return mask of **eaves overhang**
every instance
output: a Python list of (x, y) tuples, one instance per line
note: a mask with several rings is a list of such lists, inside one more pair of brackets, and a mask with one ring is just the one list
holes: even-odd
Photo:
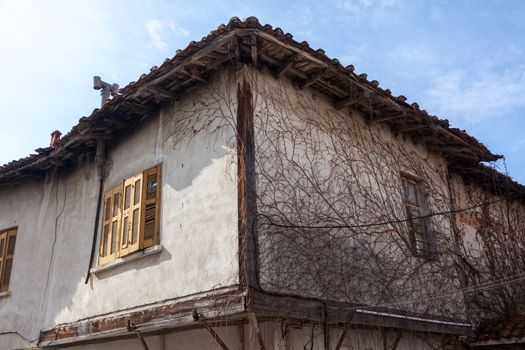
[(13, 184), (25, 178), (40, 177), (52, 168), (69, 166), (75, 163), (80, 154), (94, 151), (98, 139), (112, 139), (119, 132), (136, 127), (141, 121), (157, 111), (163, 103), (174, 101), (202, 84), (206, 84), (211, 74), (227, 65), (249, 64), (258, 68), (267, 67), (277, 78), (285, 76), (294, 81), (299, 89), (309, 88), (332, 99), (335, 108), (360, 110), (369, 124), (384, 123), (395, 133), (409, 136), (416, 142), (424, 144), (428, 149), (441, 153), (452, 168), (464, 168), (475, 167), (481, 162), (492, 162), (502, 157), (492, 153), (482, 144), (464, 131), (450, 127), (448, 121), (429, 114), (415, 103), (408, 104), (404, 96), (393, 96), (389, 90), (381, 88), (376, 80), (368, 81), (366, 74), (357, 74), (352, 66), (343, 67), (337, 59), (330, 59), (322, 49), (313, 50), (308, 43), (295, 41), (292, 35), (269, 25), (262, 25), (254, 16), (242, 21), (235, 17), (226, 25), (222, 25), (197, 42), (193, 41), (183, 50), (178, 50), (174, 57), (165, 60), (160, 67), (153, 66), (149, 73), (141, 75), (137, 82), (132, 82), (122, 89), (119, 94), (86, 117), (82, 117), (74, 127), (52, 147), (40, 148), (32, 155), (0, 166), (0, 186)]

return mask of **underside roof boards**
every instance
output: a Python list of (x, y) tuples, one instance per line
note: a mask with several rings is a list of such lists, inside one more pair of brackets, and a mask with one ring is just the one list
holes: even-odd
[[(192, 41), (184, 50), (178, 50), (173, 58), (165, 60), (160, 67), (152, 67), (149, 73), (141, 75), (138, 81), (130, 83), (100, 109), (95, 109), (90, 116), (81, 118), (76, 126), (56, 143), (55, 147), (39, 148), (35, 154), (0, 166), (0, 185), (13, 184), (24, 178), (42, 176), (49, 168), (73, 165), (80, 154), (93, 151), (98, 139), (109, 139), (117, 132), (134, 127), (142, 120), (157, 110), (162, 102), (175, 100), (200, 84), (205, 84), (209, 75), (229, 64), (242, 63), (251, 64), (259, 68), (266, 67), (278, 77), (284, 75), (293, 80), (302, 88), (308, 87), (332, 99), (336, 108), (351, 107), (362, 111), (369, 123), (387, 123), (395, 133), (405, 134), (434, 151), (440, 152), (448, 162), (450, 170), (461, 174), (475, 168), (479, 183), (492, 183), (493, 173), (479, 166), (480, 162), (494, 161), (502, 157), (490, 152), (486, 147), (464, 131), (450, 127), (448, 121), (430, 115), (415, 103), (408, 104), (404, 96), (393, 96), (388, 89), (382, 89), (377, 81), (368, 81), (366, 74), (356, 74), (352, 66), (343, 67), (337, 59), (331, 59), (320, 49), (314, 50), (307, 43), (294, 40), (292, 35), (269, 25), (262, 25), (254, 16), (242, 21), (235, 17), (226, 25), (220, 26), (198, 42)], [(524, 187), (509, 180), (505, 182), (511, 184), (514, 192), (525, 193)]]

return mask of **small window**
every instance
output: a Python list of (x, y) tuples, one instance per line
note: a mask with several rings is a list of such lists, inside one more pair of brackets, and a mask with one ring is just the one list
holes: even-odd
[(104, 197), (103, 222), (101, 226), (99, 257), (99, 266), (139, 250), (158, 244), (159, 230), (160, 194), (160, 166), (156, 166), (125, 180), (118, 186), (106, 192)]
[(0, 292), (4, 292), (8, 291), (12, 268), (16, 241), (17, 230), (18, 229), (14, 228), (12, 229), (0, 231)]
[(409, 176), (402, 175), (401, 179), (402, 181), (403, 200), (408, 221), (407, 220), (408, 230), (408, 239), (411, 250), (415, 256), (426, 257), (431, 257), (433, 254), (433, 244), (429, 229), (428, 228), (428, 218), (423, 217), (425, 214), (426, 203), (421, 188), (421, 182)]

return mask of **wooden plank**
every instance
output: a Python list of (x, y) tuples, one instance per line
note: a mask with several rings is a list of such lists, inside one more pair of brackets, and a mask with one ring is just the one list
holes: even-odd
[(149, 350), (149, 347), (148, 347), (144, 338), (139, 330), (136, 330), (135, 333), (136, 333), (139, 340), (144, 350)]
[(320, 79), (321, 79), (321, 72), (318, 72), (311, 75), (305, 80), (300, 84), (300, 88), (303, 89), (308, 87), (315, 83)]
[(250, 322), (256, 333), (260, 349), (263, 350), (265, 350), (264, 340), (262, 334), (260, 330), (256, 316), (254, 312), (249, 312), (248, 315)]
[(282, 75), (289, 69), (298, 61), (298, 57), (300, 57), (296, 54), (293, 54), (293, 55), (288, 58), (287, 58), (286, 62), (282, 63), (278, 68), (275, 74), (276, 78), (280, 78), (281, 74)]
[(382, 122), (392, 121), (398, 119), (406, 117), (406, 112), (402, 111), (397, 111), (399, 112), (386, 113), (380, 114), (380, 117), (375, 118), (371, 118), (369, 122), (369, 125), (373, 125), (378, 124)]
[(238, 62), (240, 57), (240, 53), (238, 37), (235, 35), (230, 38), (230, 39), (228, 47), (230, 61), (234, 62), (232, 63), (236, 63)]
[(349, 331), (351, 326), (351, 322), (349, 320), (345, 325), (345, 326), (341, 335), (339, 339), (335, 348), (335, 350), (340, 350), (341, 347), (344, 342)]
[(201, 77), (199, 73), (198, 73), (193, 69), (190, 68), (186, 69), (182, 69), (181, 72), (182, 73), (202, 83), (206, 84), (207, 82), (207, 80)]
[(208, 331), (210, 334), (223, 350), (229, 350), (229, 349), (219, 336), (208, 323), (204, 320), (199, 320), (198, 322), (204, 326)]
[(257, 41), (257, 37), (256, 35), (252, 35), (250, 38), (250, 50), (252, 63), (256, 68), (258, 65), (258, 52)]
[(336, 101), (335, 106), (336, 109), (339, 110), (345, 107), (350, 107), (355, 104), (362, 100), (362, 96), (356, 96), (358, 97), (353, 96), (349, 96), (347, 97), (342, 99), (338, 101)]
[(164, 98), (169, 100), (176, 101), (179, 99), (179, 95), (176, 93), (155, 85), (150, 85), (145, 88), (145, 89)]
[(410, 123), (402, 125), (403, 126), (396, 127), (396, 130), (399, 132), (404, 133), (413, 131), (427, 127), (429, 125), (424, 124), (420, 122), (415, 122), (417, 123)]

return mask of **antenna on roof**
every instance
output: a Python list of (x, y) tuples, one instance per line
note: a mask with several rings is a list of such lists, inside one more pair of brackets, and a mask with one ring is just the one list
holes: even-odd
[(96, 90), (101, 90), (100, 95), (101, 93), (101, 108), (110, 98), (110, 96), (114, 96), (118, 93), (119, 89), (119, 85), (117, 84), (110, 84), (103, 81), (102, 81), (100, 76), (94, 76), (93, 81), (93, 88)]

